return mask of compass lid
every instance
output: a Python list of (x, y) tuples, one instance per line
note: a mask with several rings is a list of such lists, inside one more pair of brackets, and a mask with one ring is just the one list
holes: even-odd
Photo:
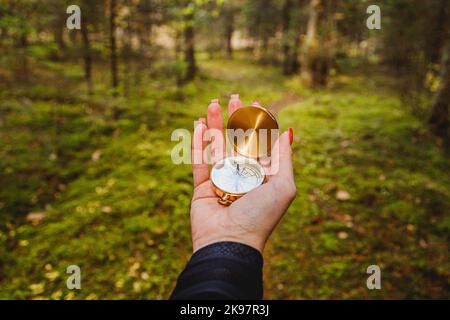
[(265, 156), (270, 156), (272, 144), (278, 138), (278, 124), (276, 118), (265, 108), (258, 105), (254, 105), (246, 107), (242, 107), (233, 112), (228, 121), (227, 126), (227, 136), (235, 151), (244, 156), (251, 158), (259, 158)]

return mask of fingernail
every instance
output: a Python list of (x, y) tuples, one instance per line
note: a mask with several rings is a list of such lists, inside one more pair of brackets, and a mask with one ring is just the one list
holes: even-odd
[(206, 125), (206, 119), (204, 118), (199, 118), (199, 120), (197, 120), (201, 123)]
[(212, 99), (211, 102), (211, 104), (219, 103), (219, 99)]
[(231, 94), (230, 99), (231, 100), (239, 100), (239, 94)]
[(289, 128), (289, 137), (290, 143), (292, 146), (293, 140), (293, 129), (291, 128)]

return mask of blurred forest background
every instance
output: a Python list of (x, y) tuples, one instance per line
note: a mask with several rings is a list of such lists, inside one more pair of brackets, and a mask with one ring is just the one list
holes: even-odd
[[(175, 166), (170, 160), (172, 130), (193, 127), (193, 120), (205, 115), (210, 99), (219, 97), (224, 108), (231, 93), (239, 93), (246, 104), (256, 99), (276, 112), (282, 129), (294, 128), (294, 157), (298, 196), (275, 232), (265, 252), (265, 299), (339, 298), (450, 298), (450, 171), (449, 144), (450, 56), (450, 0), (393, 0), (375, 1), (321, 0), (0, 0), (0, 299), (90, 299), (113, 298), (163, 299), (169, 296), (178, 275), (191, 254), (189, 208), (192, 187), (190, 166)], [(382, 269), (382, 290), (366, 289), (366, 267), (377, 263)], [(73, 264), (81, 266), (82, 290), (66, 289), (66, 267)], [(81, 30), (66, 29), (67, 7), (73, 3), (81, 7)], [(374, 4), (381, 7), (381, 30), (367, 29), (367, 6)]]

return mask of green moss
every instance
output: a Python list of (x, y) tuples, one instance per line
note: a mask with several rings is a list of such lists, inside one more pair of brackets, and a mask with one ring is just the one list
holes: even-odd
[[(4, 221), (0, 230), (1, 298), (93, 299), (98, 298), (167, 298), (191, 252), (189, 210), (191, 191), (191, 171), (188, 165), (174, 166), (170, 159), (170, 151), (175, 144), (169, 140), (174, 128), (192, 128), (194, 119), (204, 115), (210, 98), (219, 97), (225, 112), (228, 94), (239, 92), (246, 104), (257, 98), (266, 105), (296, 94), (300, 99), (286, 100), (285, 107), (279, 114), (281, 129), (294, 128), (294, 168), (299, 195), (272, 236), (265, 254), (265, 290), (267, 298), (449, 298), (448, 245), (450, 201), (450, 163), (418, 121), (412, 117), (383, 83), (383, 76), (369, 80), (360, 75), (335, 77), (330, 88), (313, 90), (302, 87), (297, 78), (284, 79), (274, 68), (251, 65), (242, 61), (201, 61), (202, 76), (180, 90), (164, 79), (142, 79), (142, 85), (135, 88), (127, 98), (109, 98), (100, 84), (97, 88), (97, 95), (89, 99), (71, 92), (82, 92), (83, 83), (78, 83), (79, 67), (52, 65), (52, 72), (63, 80), (65, 103), (50, 99), (62, 90), (58, 83), (33, 87), (26, 96), (26, 87), (14, 92), (1, 92), (7, 110), (4, 124), (0, 129), (0, 170), (4, 187), (0, 189), (0, 211)], [(65, 267), (77, 263), (82, 269), (82, 291), (65, 290)], [(383, 290), (375, 292), (366, 289), (366, 267), (371, 264), (380, 264)], [(43, 212), (47, 215), (38, 225), (23, 221), (23, 215), (31, 211)], [(348, 199), (338, 199), (338, 191), (348, 192)]]

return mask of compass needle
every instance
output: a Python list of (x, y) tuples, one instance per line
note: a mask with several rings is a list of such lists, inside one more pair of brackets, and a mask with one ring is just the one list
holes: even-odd
[(264, 180), (264, 174), (262, 166), (255, 160), (236, 156), (237, 157), (228, 158), (215, 165), (212, 170), (211, 175), (211, 180), (217, 191), (238, 196), (241, 196), (262, 184)]

